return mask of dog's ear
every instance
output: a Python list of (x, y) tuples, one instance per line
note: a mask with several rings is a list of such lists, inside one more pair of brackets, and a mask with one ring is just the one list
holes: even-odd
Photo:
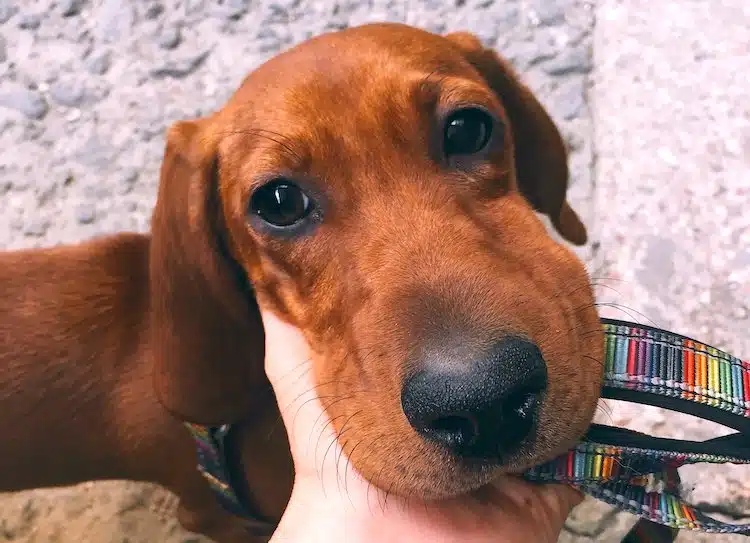
[(219, 186), (219, 161), (215, 142), (211, 141), (205, 126), (208, 119), (175, 123), (169, 131), (163, 160), (157, 201), (153, 215), (150, 267), (154, 361), (154, 379), (158, 398), (170, 412), (184, 420), (201, 424), (217, 425), (238, 420), (247, 416), (263, 390), (269, 387), (264, 370), (264, 336), (261, 318), (247, 276), (231, 255), (221, 202)]
[(583, 245), (587, 238), (586, 228), (566, 200), (569, 173), (566, 148), (560, 133), (549, 115), (530, 90), (520, 80), (514, 69), (494, 51), (483, 46), (479, 39), (470, 33), (456, 32), (445, 36), (455, 44), (498, 96), (506, 111), (511, 127), (514, 144), (516, 174), (520, 191), (536, 210), (548, 216), (556, 229), (565, 239), (577, 245)]

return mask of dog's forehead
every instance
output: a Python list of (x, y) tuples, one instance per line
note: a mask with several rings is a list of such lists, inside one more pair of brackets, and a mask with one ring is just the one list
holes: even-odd
[[(413, 156), (423, 156), (425, 143), (438, 95), (447, 84), (452, 97), (459, 88), (461, 97), (492, 97), (481, 77), (454, 44), (445, 37), (397, 24), (380, 24), (355, 28), (314, 38), (268, 61), (248, 76), (239, 90), (215, 118), (215, 131), (224, 135), (220, 146), (226, 171), (235, 170), (237, 179), (258, 179), (271, 172), (325, 179), (328, 184), (347, 185), (343, 180), (355, 175), (360, 185), (373, 178), (357, 173), (378, 171), (389, 164), (409, 162)], [(342, 194), (352, 187), (342, 186)]]
[(450, 74), (470, 77), (474, 71), (453, 43), (444, 37), (411, 27), (393, 23), (382, 23), (362, 26), (319, 36), (302, 43), (270, 59), (248, 75), (227, 106), (235, 110), (253, 108), (255, 114), (298, 107), (324, 108), (328, 105), (345, 107), (347, 101), (356, 103), (369, 96), (377, 99), (382, 103), (387, 101), (395, 86), (407, 87), (409, 83), (432, 73)]

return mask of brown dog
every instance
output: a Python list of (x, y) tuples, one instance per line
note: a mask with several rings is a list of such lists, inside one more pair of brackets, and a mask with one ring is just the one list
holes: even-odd
[(373, 483), (398, 494), (440, 498), (482, 486), (498, 471), (519, 471), (561, 453), (578, 439), (592, 420), (602, 375), (599, 324), (587, 275), (580, 261), (548, 235), (534, 210), (547, 214), (561, 235), (577, 245), (586, 242), (585, 229), (565, 200), (568, 173), (564, 143), (546, 112), (505, 62), (467, 33), (439, 36), (398, 24), (376, 24), (317, 37), (278, 56), (252, 73), (225, 107), (211, 117), (178, 123), (169, 131), (151, 237), (125, 234), (76, 246), (5, 254), (0, 259), (0, 364), (0, 429), (5, 437), (0, 463), (0, 485), (4, 490), (69, 484), (84, 480), (122, 478), (157, 482), (179, 494), (183, 525), (222, 541), (241, 541), (243, 525), (220, 511), (196, 470), (194, 447), (180, 420), (211, 424), (242, 421), (242, 455), (250, 499), (261, 516), (275, 522), (286, 505), (293, 477), (286, 438), (263, 369), (263, 332), (255, 300), (302, 329), (316, 353), (313, 364), (318, 394), (353, 465)]

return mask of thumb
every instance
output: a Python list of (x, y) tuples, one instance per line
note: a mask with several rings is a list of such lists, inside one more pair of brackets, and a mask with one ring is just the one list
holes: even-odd
[(265, 333), (265, 371), (273, 388), (290, 444), (297, 480), (313, 477), (320, 478), (336, 478), (336, 470), (333, 461), (341, 459), (341, 453), (332, 424), (321, 403), (315, 381), (310, 347), (301, 331), (269, 311), (261, 311)]
[(557, 518), (563, 523), (572, 510), (584, 500), (584, 494), (579, 490), (571, 486), (559, 484), (546, 484), (541, 486), (541, 494), (552, 516)]

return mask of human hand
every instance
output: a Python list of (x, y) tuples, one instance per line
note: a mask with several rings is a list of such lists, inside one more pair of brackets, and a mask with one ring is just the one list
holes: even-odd
[(342, 453), (329, 420), (315, 394), (310, 361), (310, 350), (301, 333), (272, 314), (263, 313), (266, 338), (266, 371), (275, 392), (289, 438), (295, 467), (295, 483), (289, 504), (271, 542), (302, 541), (307, 543), (341, 541), (361, 543), (389, 541), (485, 542), (555, 542), (571, 509), (583, 499), (579, 492), (567, 486), (532, 484), (514, 476), (502, 476), (491, 484), (468, 495), (437, 502), (426, 502), (389, 496), (363, 479), (353, 468), (341, 469), (348, 462), (339, 460)]

